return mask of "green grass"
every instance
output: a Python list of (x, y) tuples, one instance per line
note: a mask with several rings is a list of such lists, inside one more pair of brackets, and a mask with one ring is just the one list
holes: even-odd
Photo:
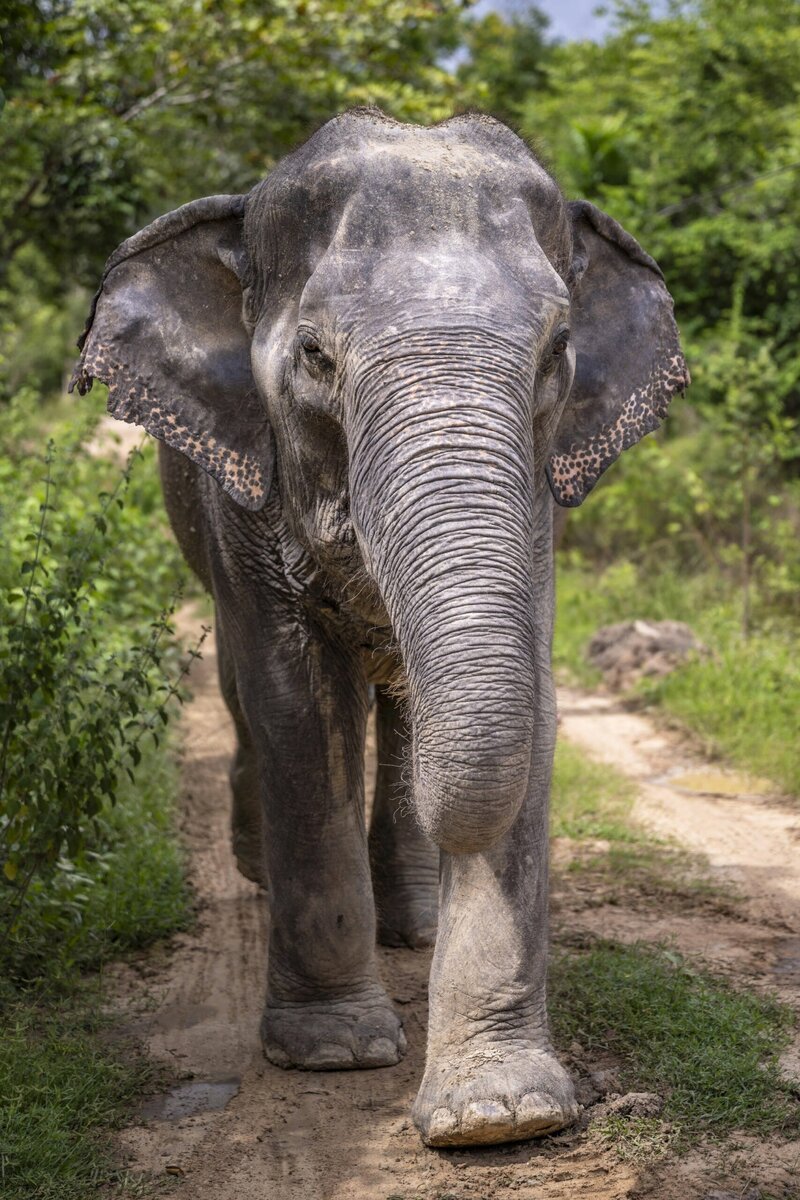
[(620, 773), (605, 765), (594, 762), (573, 745), (563, 739), (559, 739), (556, 752), (551, 797), (551, 833), (555, 836), (569, 837), (577, 840), (590, 839), (602, 839), (614, 842), (632, 842), (641, 840), (641, 835), (631, 821), (631, 813), (635, 792), (633, 783)]
[(0, 1126), (0, 1189), (5, 1200), (86, 1200), (117, 1177), (106, 1133), (123, 1122), (126, 1110), (142, 1091), (155, 1085), (153, 1068), (129, 1048), (111, 1043), (104, 1036), (106, 1023), (96, 1015), (96, 1003), (78, 995), (57, 1002), (51, 998), (39, 1005), (26, 998), (7, 1006), (3, 1015), (4, 1035), (0, 1044), (0, 1095), (2, 1099), (2, 1122)]
[(665, 1097), (664, 1118), (675, 1125), (679, 1138), (741, 1130), (759, 1134), (798, 1128), (798, 1107), (779, 1071), (778, 1056), (789, 1040), (791, 1019), (787, 1010), (768, 999), (731, 988), (723, 982), (689, 968), (677, 953), (659, 948), (598, 942), (585, 952), (557, 955), (551, 972), (550, 1005), (556, 1039), (564, 1046), (576, 1041), (588, 1052), (611, 1052), (623, 1062), (624, 1087), (634, 1091), (654, 1091)]
[(135, 782), (125, 785), (115, 807), (103, 815), (94, 847), (75, 864), (64, 864), (54, 880), (33, 893), (5, 956), (4, 969), (18, 979), (15, 988), (8, 978), (0, 990), (0, 1016), (4, 1031), (0, 1046), (0, 1191), (6, 1200), (85, 1200), (103, 1185), (118, 1180), (108, 1137), (143, 1090), (155, 1086), (152, 1066), (131, 1046), (114, 1041), (112, 1023), (100, 1015), (102, 998), (96, 985), (88, 987), (82, 972), (186, 926), (191, 916), (182, 853), (174, 833), (174, 799), (177, 789), (177, 766), (165, 746), (145, 755)]
[(670, 572), (639, 571), (629, 562), (618, 562), (603, 571), (585, 569), (565, 556), (558, 569), (558, 604), (554, 654), (555, 666), (586, 687), (595, 684), (600, 677), (585, 661), (586, 644), (599, 626), (633, 618), (686, 620), (711, 651), (710, 657), (692, 661), (663, 680), (640, 685), (639, 692), (677, 718), (711, 750), (722, 754), (741, 768), (769, 778), (786, 791), (800, 794), (800, 744), (796, 733), (800, 707), (800, 670), (790, 633), (781, 625), (743, 641), (738, 602), (731, 598), (729, 584), (717, 574), (681, 575)]
[(713, 659), (699, 661), (649, 687), (646, 694), (719, 750), (736, 765), (773, 780), (786, 791), (800, 795), (800, 671), (795, 652), (784, 639), (765, 636), (742, 643), (735, 631), (726, 631), (714, 642), (715, 654)]
[[(597, 941), (587, 950), (557, 950), (550, 975), (550, 1011), (557, 1041), (565, 1048), (577, 1041), (588, 1054), (611, 1054), (620, 1064), (623, 1090), (656, 1092), (665, 1099), (664, 1113), (658, 1118), (609, 1115), (595, 1126), (622, 1159), (643, 1162), (663, 1157), (700, 1136), (742, 1130), (756, 1135), (798, 1127), (797, 1107), (778, 1067), (778, 1056), (790, 1037), (791, 1014), (780, 1005), (690, 968), (678, 954), (665, 948)], [(583, 873), (583, 886), (596, 884), (596, 897), (604, 902), (664, 908), (731, 903), (730, 899), (706, 878), (701, 862), (677, 848), (648, 838), (630, 817), (636, 788), (629, 779), (586, 757), (578, 748), (562, 740), (558, 744), (552, 794), (551, 828), (554, 835), (589, 843), (591, 854), (578, 853), (568, 869)], [(591, 848), (595, 840), (608, 844)]]

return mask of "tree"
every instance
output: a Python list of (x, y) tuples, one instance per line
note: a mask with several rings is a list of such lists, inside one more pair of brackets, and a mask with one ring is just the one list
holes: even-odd
[(501, 119), (513, 125), (518, 122), (522, 105), (529, 93), (539, 91), (546, 84), (546, 66), (553, 43), (546, 35), (550, 19), (537, 7), (531, 3), (525, 11), (514, 14), (509, 22), (494, 11), (479, 19), (464, 22), (464, 43), (469, 57), (458, 67), (458, 78), (463, 90), (462, 101), (488, 110)]
[[(769, 340), (783, 411), (800, 414), (800, 244), (796, 233), (800, 217), (800, 7), (792, 0), (672, 0), (666, 15), (653, 14), (649, 3), (618, 3), (612, 34), (602, 43), (570, 43), (554, 49), (547, 68), (547, 88), (529, 92), (521, 113), (523, 132), (541, 139), (567, 192), (597, 201), (637, 235), (664, 268), (691, 356), (702, 359), (704, 342), (717, 341), (730, 325), (732, 295), (740, 286), (743, 294), (739, 346), (754, 349)], [(725, 403), (726, 389), (706, 375), (694, 390), (695, 402)]]
[(376, 103), (402, 119), (429, 120), (449, 115), (453, 81), (437, 60), (458, 41), (459, 0), (260, 0), (37, 0), (8, 0), (1, 63), (5, 107), (0, 138), (4, 168), (0, 182), (0, 260), (7, 268), (22, 249), (44, 259), (43, 286), (59, 291), (71, 280), (92, 284), (106, 255), (121, 238), (154, 214), (205, 193), (247, 190), (277, 158), (328, 116), (351, 105)]

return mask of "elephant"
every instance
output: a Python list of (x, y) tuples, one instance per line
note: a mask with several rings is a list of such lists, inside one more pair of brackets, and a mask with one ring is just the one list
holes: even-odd
[[(215, 600), (221, 687), (236, 728), (232, 838), (240, 871), (265, 885), (270, 913), (267, 989), (261, 1036), (266, 1057), (280, 1067), (319, 1070), (391, 1067), (405, 1051), (404, 1031), (378, 976), (376, 942), (418, 948), (433, 944), (426, 1065), (412, 1114), (424, 1142), (433, 1147), (499, 1143), (549, 1134), (571, 1123), (578, 1113), (572, 1081), (553, 1050), (546, 1011), (548, 803), (557, 718), (550, 656), (554, 605), (553, 504), (576, 507), (619, 453), (657, 427), (689, 379), (662, 270), (629, 233), (588, 201), (569, 201), (526, 143), (504, 124), (483, 114), (462, 114), (430, 127), (404, 123), (363, 107), (331, 118), (245, 195), (214, 195), (186, 204), (135, 233), (110, 256), (92, 307), (71, 387), (107, 383), (109, 412), (156, 436), (166, 508), (183, 555)], [(380, 770), (369, 829), (366, 825), (363, 772), (366, 721), (375, 695)]]

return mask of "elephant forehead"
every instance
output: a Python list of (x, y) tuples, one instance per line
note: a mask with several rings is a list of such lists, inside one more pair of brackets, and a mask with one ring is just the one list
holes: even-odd
[(515, 213), (518, 220), (538, 205), (560, 205), (560, 197), (554, 183), (526, 152), (515, 161), (466, 142), (415, 136), (391, 142), (370, 142), (360, 145), (354, 155), (336, 155), (313, 166), (311, 173), (327, 176), (329, 181), (341, 177), (340, 198), (350, 226), (358, 225), (362, 233), (398, 225), (405, 227), (428, 228), (431, 221), (453, 223), (463, 228), (476, 224), (482, 226)]
[(341, 254), (375, 251), (378, 256), (409, 246), (424, 254), (436, 242), (460, 243), (465, 253), (476, 251), (511, 262), (531, 261), (542, 254), (562, 278), (570, 261), (571, 243), (565, 205), (558, 187), (522, 141), (506, 127), (488, 118), (460, 117), (431, 128), (400, 124), (371, 114), (348, 114), (324, 126), (298, 151), (288, 157), (248, 199), (245, 228), (255, 272), (287, 291), (290, 279), (307, 281), (331, 249)]
[(336, 318), (342, 330), (366, 320), (397, 323), (403, 313), (412, 323), (496, 324), (512, 318), (518, 324), (546, 329), (551, 321), (568, 310), (568, 290), (531, 233), (527, 241), (515, 244), (513, 255), (474, 246), (464, 238), (441, 233), (434, 238), (395, 238), (391, 249), (378, 254), (363, 245), (351, 248), (334, 244), (319, 261), (303, 289), (301, 311), (312, 321), (321, 314)]
[(343, 147), (308, 165), (310, 174), (340, 176), (351, 185), (360, 183), (366, 186), (378, 182), (389, 183), (394, 189), (405, 180), (420, 186), (440, 184), (458, 192), (461, 181), (468, 186), (479, 182), (519, 189), (528, 186), (547, 186), (548, 177), (532, 157), (526, 154), (515, 160), (462, 140), (433, 137), (434, 131), (419, 129), (405, 137), (391, 140), (362, 139), (354, 146)]

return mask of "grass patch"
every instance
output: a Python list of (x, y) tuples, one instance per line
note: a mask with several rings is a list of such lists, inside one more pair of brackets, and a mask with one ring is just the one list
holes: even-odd
[(572, 744), (560, 738), (557, 745), (551, 794), (551, 832), (553, 836), (568, 837), (578, 840), (589, 839), (602, 839), (614, 842), (635, 842), (641, 840), (641, 835), (631, 823), (630, 815), (635, 796), (635, 787), (628, 778), (608, 766), (594, 762)]
[(691, 970), (678, 954), (664, 949), (599, 942), (585, 952), (557, 955), (551, 971), (551, 1011), (557, 1040), (565, 1046), (576, 1040), (588, 1053), (610, 1051), (622, 1061), (625, 1088), (656, 1092), (665, 1097), (664, 1117), (675, 1124), (679, 1137), (722, 1134), (738, 1128), (761, 1134), (798, 1127), (797, 1105), (779, 1070), (778, 1057), (790, 1038), (791, 1014), (773, 1001), (734, 989), (709, 975)]
[(622, 1161), (649, 1162), (662, 1158), (671, 1150), (677, 1141), (676, 1130), (659, 1118), (641, 1117), (625, 1117), (613, 1114), (592, 1123), (592, 1128), (613, 1144), (616, 1154)]
[(8, 1005), (4, 1014), (5, 1033), (0, 1046), (0, 1094), (2, 1098), (2, 1132), (0, 1136), (0, 1175), (4, 1200), (84, 1200), (102, 1185), (115, 1181), (116, 1173), (105, 1133), (123, 1122), (126, 1109), (142, 1091), (156, 1084), (153, 1066), (123, 1047), (109, 1044), (103, 1036), (105, 1024), (96, 1014), (96, 1005), (76, 995), (65, 1000), (38, 1005), (27, 999)]
[(184, 856), (174, 834), (174, 798), (177, 793), (177, 765), (163, 745), (144, 756), (134, 783), (125, 783), (115, 806), (102, 814), (90, 847), (76, 862), (62, 862), (54, 878), (33, 890), (4, 958), (8, 977), (0, 992), (4, 1036), (0, 1044), (0, 1175), (7, 1200), (84, 1200), (102, 1185), (118, 1182), (108, 1140), (109, 1131), (119, 1126), (136, 1097), (156, 1084), (153, 1067), (132, 1048), (113, 1041), (111, 1022), (100, 1015), (101, 996), (96, 985), (86, 982), (80, 973), (186, 926), (191, 914), (184, 872)]
[(648, 699), (657, 702), (739, 766), (771, 779), (791, 793), (800, 794), (800, 751), (797, 734), (800, 705), (800, 669), (788, 644), (781, 639), (763, 636), (743, 643), (736, 632), (728, 630), (715, 641), (715, 659), (698, 661), (643, 690)]
[(744, 640), (741, 635), (739, 606), (722, 576), (710, 572), (694, 575), (638, 570), (630, 562), (619, 562), (602, 571), (589, 570), (564, 555), (558, 571), (558, 604), (554, 652), (555, 665), (572, 680), (589, 687), (597, 683), (600, 675), (585, 662), (586, 645), (598, 627), (631, 618), (686, 620), (712, 652), (711, 657), (690, 662), (661, 681), (641, 683), (638, 690), (649, 700), (681, 720), (695, 734), (703, 738), (710, 750), (722, 753), (740, 768), (772, 779), (789, 792), (800, 793), (800, 749), (797, 738), (797, 713), (800, 708), (800, 669), (792, 649), (792, 634), (780, 625)]

